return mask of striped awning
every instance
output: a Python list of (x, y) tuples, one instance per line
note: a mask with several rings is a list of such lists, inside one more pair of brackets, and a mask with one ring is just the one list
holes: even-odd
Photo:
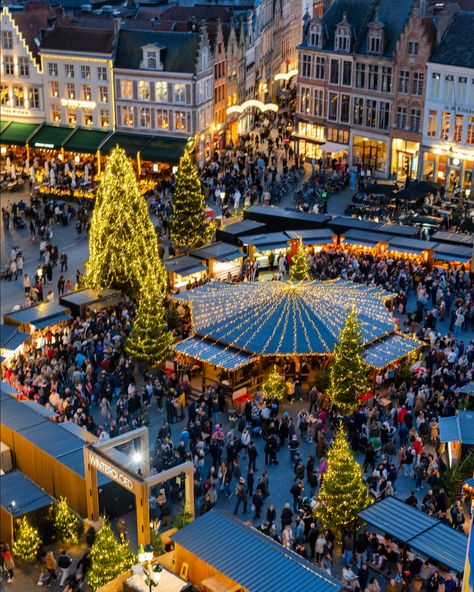
[(198, 336), (194, 336), (178, 343), (174, 347), (175, 351), (179, 353), (196, 359), (199, 361), (217, 366), (225, 370), (235, 370), (252, 362), (252, 356), (248, 354)]
[(422, 253), (424, 251), (421, 249), (406, 247), (397, 246), (393, 246), (388, 248), (386, 252), (392, 252), (405, 253), (409, 254), (418, 255)]
[(367, 247), (371, 247), (371, 248), (375, 247), (378, 243), (375, 241), (361, 240), (348, 238), (344, 238), (343, 244)]
[(453, 255), (442, 253), (436, 253), (435, 256), (435, 260), (458, 263), (468, 263), (470, 260), (470, 258), (457, 255)]
[(382, 368), (400, 359), (422, 347), (423, 345), (398, 333), (394, 333), (373, 343), (366, 347), (363, 353), (364, 360), (367, 365), (376, 368)]

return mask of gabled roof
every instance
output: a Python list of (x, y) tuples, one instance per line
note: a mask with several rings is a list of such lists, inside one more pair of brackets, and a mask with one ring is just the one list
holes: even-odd
[(164, 49), (161, 53), (161, 61), (163, 65), (163, 71), (168, 72), (193, 73), (198, 53), (200, 38), (199, 33), (183, 33), (164, 31), (120, 30), (115, 64), (115, 68), (138, 69), (143, 58), (141, 48), (147, 45), (152, 44)]
[(72, 26), (59, 26), (46, 34), (41, 44), (41, 50), (51, 50), (86, 53), (107, 54), (111, 54), (113, 50), (114, 40), (114, 30), (85, 28), (71, 25)]
[(430, 59), (430, 63), (436, 63), (469, 68), (474, 68), (474, 12), (466, 12), (455, 13), (449, 26), (437, 48)]

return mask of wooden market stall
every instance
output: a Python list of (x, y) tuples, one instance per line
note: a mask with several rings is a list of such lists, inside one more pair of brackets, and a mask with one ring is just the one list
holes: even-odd
[(235, 245), (223, 242), (216, 242), (190, 251), (191, 256), (205, 262), (208, 268), (209, 277), (213, 279), (225, 280), (229, 278), (236, 279), (240, 274), (242, 268), (242, 264), (245, 254)]
[(456, 416), (443, 417), (439, 419), (440, 441), (447, 444), (448, 450), (448, 459), (450, 467), (455, 465), (461, 458), (468, 448), (474, 446), (474, 411), (459, 411)]
[(55, 303), (43, 302), (33, 306), (4, 314), (4, 323), (7, 325), (16, 325), (22, 331), (32, 334), (37, 330), (46, 328), (62, 322), (66, 322), (72, 319), (70, 309)]
[(109, 307), (115, 306), (124, 300), (124, 297), (119, 290), (111, 289), (96, 290), (91, 288), (87, 288), (76, 291), (60, 296), (59, 303), (70, 310), (72, 315), (76, 317), (85, 315), (87, 311), (97, 311)]
[(207, 277), (208, 267), (201, 259), (187, 255), (173, 257), (163, 262), (168, 273), (168, 279), (171, 290), (179, 292), (186, 289), (186, 287), (202, 280)]

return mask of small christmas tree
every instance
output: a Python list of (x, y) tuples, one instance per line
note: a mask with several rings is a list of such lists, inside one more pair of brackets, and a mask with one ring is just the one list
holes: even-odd
[(178, 171), (176, 175), (176, 182), (173, 195), (173, 211), (170, 228), (170, 237), (177, 247), (186, 248), (194, 248), (202, 245), (209, 241), (214, 231), (214, 225), (204, 216), (205, 204), (198, 173), (196, 165), (192, 161), (187, 149), (180, 161)]
[(108, 521), (104, 517), (102, 526), (98, 533), (90, 551), (91, 559), (91, 568), (88, 575), (88, 583), (93, 592), (97, 590), (112, 580), (132, 567), (136, 563), (136, 558), (130, 548), (128, 541), (122, 544), (118, 542)]
[(318, 497), (319, 504), (316, 509), (316, 515), (321, 521), (325, 528), (340, 532), (343, 527), (354, 527), (358, 513), (372, 503), (373, 499), (369, 494), (367, 487), (363, 480), (362, 469), (355, 459), (353, 453), (350, 448), (345, 429), (341, 426), (336, 433), (327, 456), (327, 468)]
[(275, 365), (272, 371), (269, 375), (267, 379), (262, 386), (262, 396), (265, 401), (270, 401), (275, 398), (279, 401), (283, 401), (285, 397), (286, 393), (286, 384), (283, 376), (279, 372), (277, 366)]
[(184, 504), (179, 511), (175, 516), (173, 523), (173, 528), (181, 529), (192, 521), (192, 516), (186, 509)]
[(72, 511), (67, 504), (67, 500), (61, 496), (54, 513), (53, 527), (57, 540), (58, 540), (64, 543), (77, 543), (84, 529), (82, 520)]
[(301, 281), (310, 279), (310, 271), (308, 259), (307, 255), (301, 240), (298, 243), (296, 252), (293, 256), (291, 260), (290, 273), (290, 279), (294, 281)]
[(162, 556), (165, 552), (165, 548), (161, 535), (152, 528), (150, 531), (150, 543), (153, 547), (153, 551), (154, 557)]
[(367, 374), (362, 355), (363, 344), (361, 331), (356, 312), (353, 307), (349, 313), (339, 337), (339, 341), (334, 350), (330, 366), (329, 395), (333, 405), (337, 406), (343, 414), (349, 414), (355, 411), (359, 405), (358, 397), (366, 391), (367, 385)]
[(35, 560), (38, 551), (42, 544), (42, 541), (38, 529), (32, 526), (29, 522), (26, 516), (18, 520), (16, 526), (15, 538), (12, 550), (14, 556), (28, 562)]
[(154, 270), (150, 269), (141, 287), (138, 307), (130, 335), (125, 344), (126, 351), (134, 357), (145, 362), (151, 366), (155, 366), (163, 362), (170, 356), (173, 339), (172, 333), (168, 332), (163, 304), (163, 296), (160, 290), (160, 282)]

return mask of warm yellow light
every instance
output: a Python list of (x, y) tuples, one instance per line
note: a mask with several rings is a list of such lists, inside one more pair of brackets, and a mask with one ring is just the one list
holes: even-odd
[(227, 114), (238, 113), (243, 113), (246, 109), (255, 108), (260, 110), (263, 112), (269, 111), (278, 112), (278, 105), (271, 103), (264, 104), (264, 103), (258, 100), (248, 100), (242, 104), (229, 107), (226, 111)]
[(293, 69), (286, 73), (279, 73), (275, 75), (274, 80), (277, 81), (282, 80), (287, 81), (294, 76), (298, 75), (298, 71), (297, 69)]

